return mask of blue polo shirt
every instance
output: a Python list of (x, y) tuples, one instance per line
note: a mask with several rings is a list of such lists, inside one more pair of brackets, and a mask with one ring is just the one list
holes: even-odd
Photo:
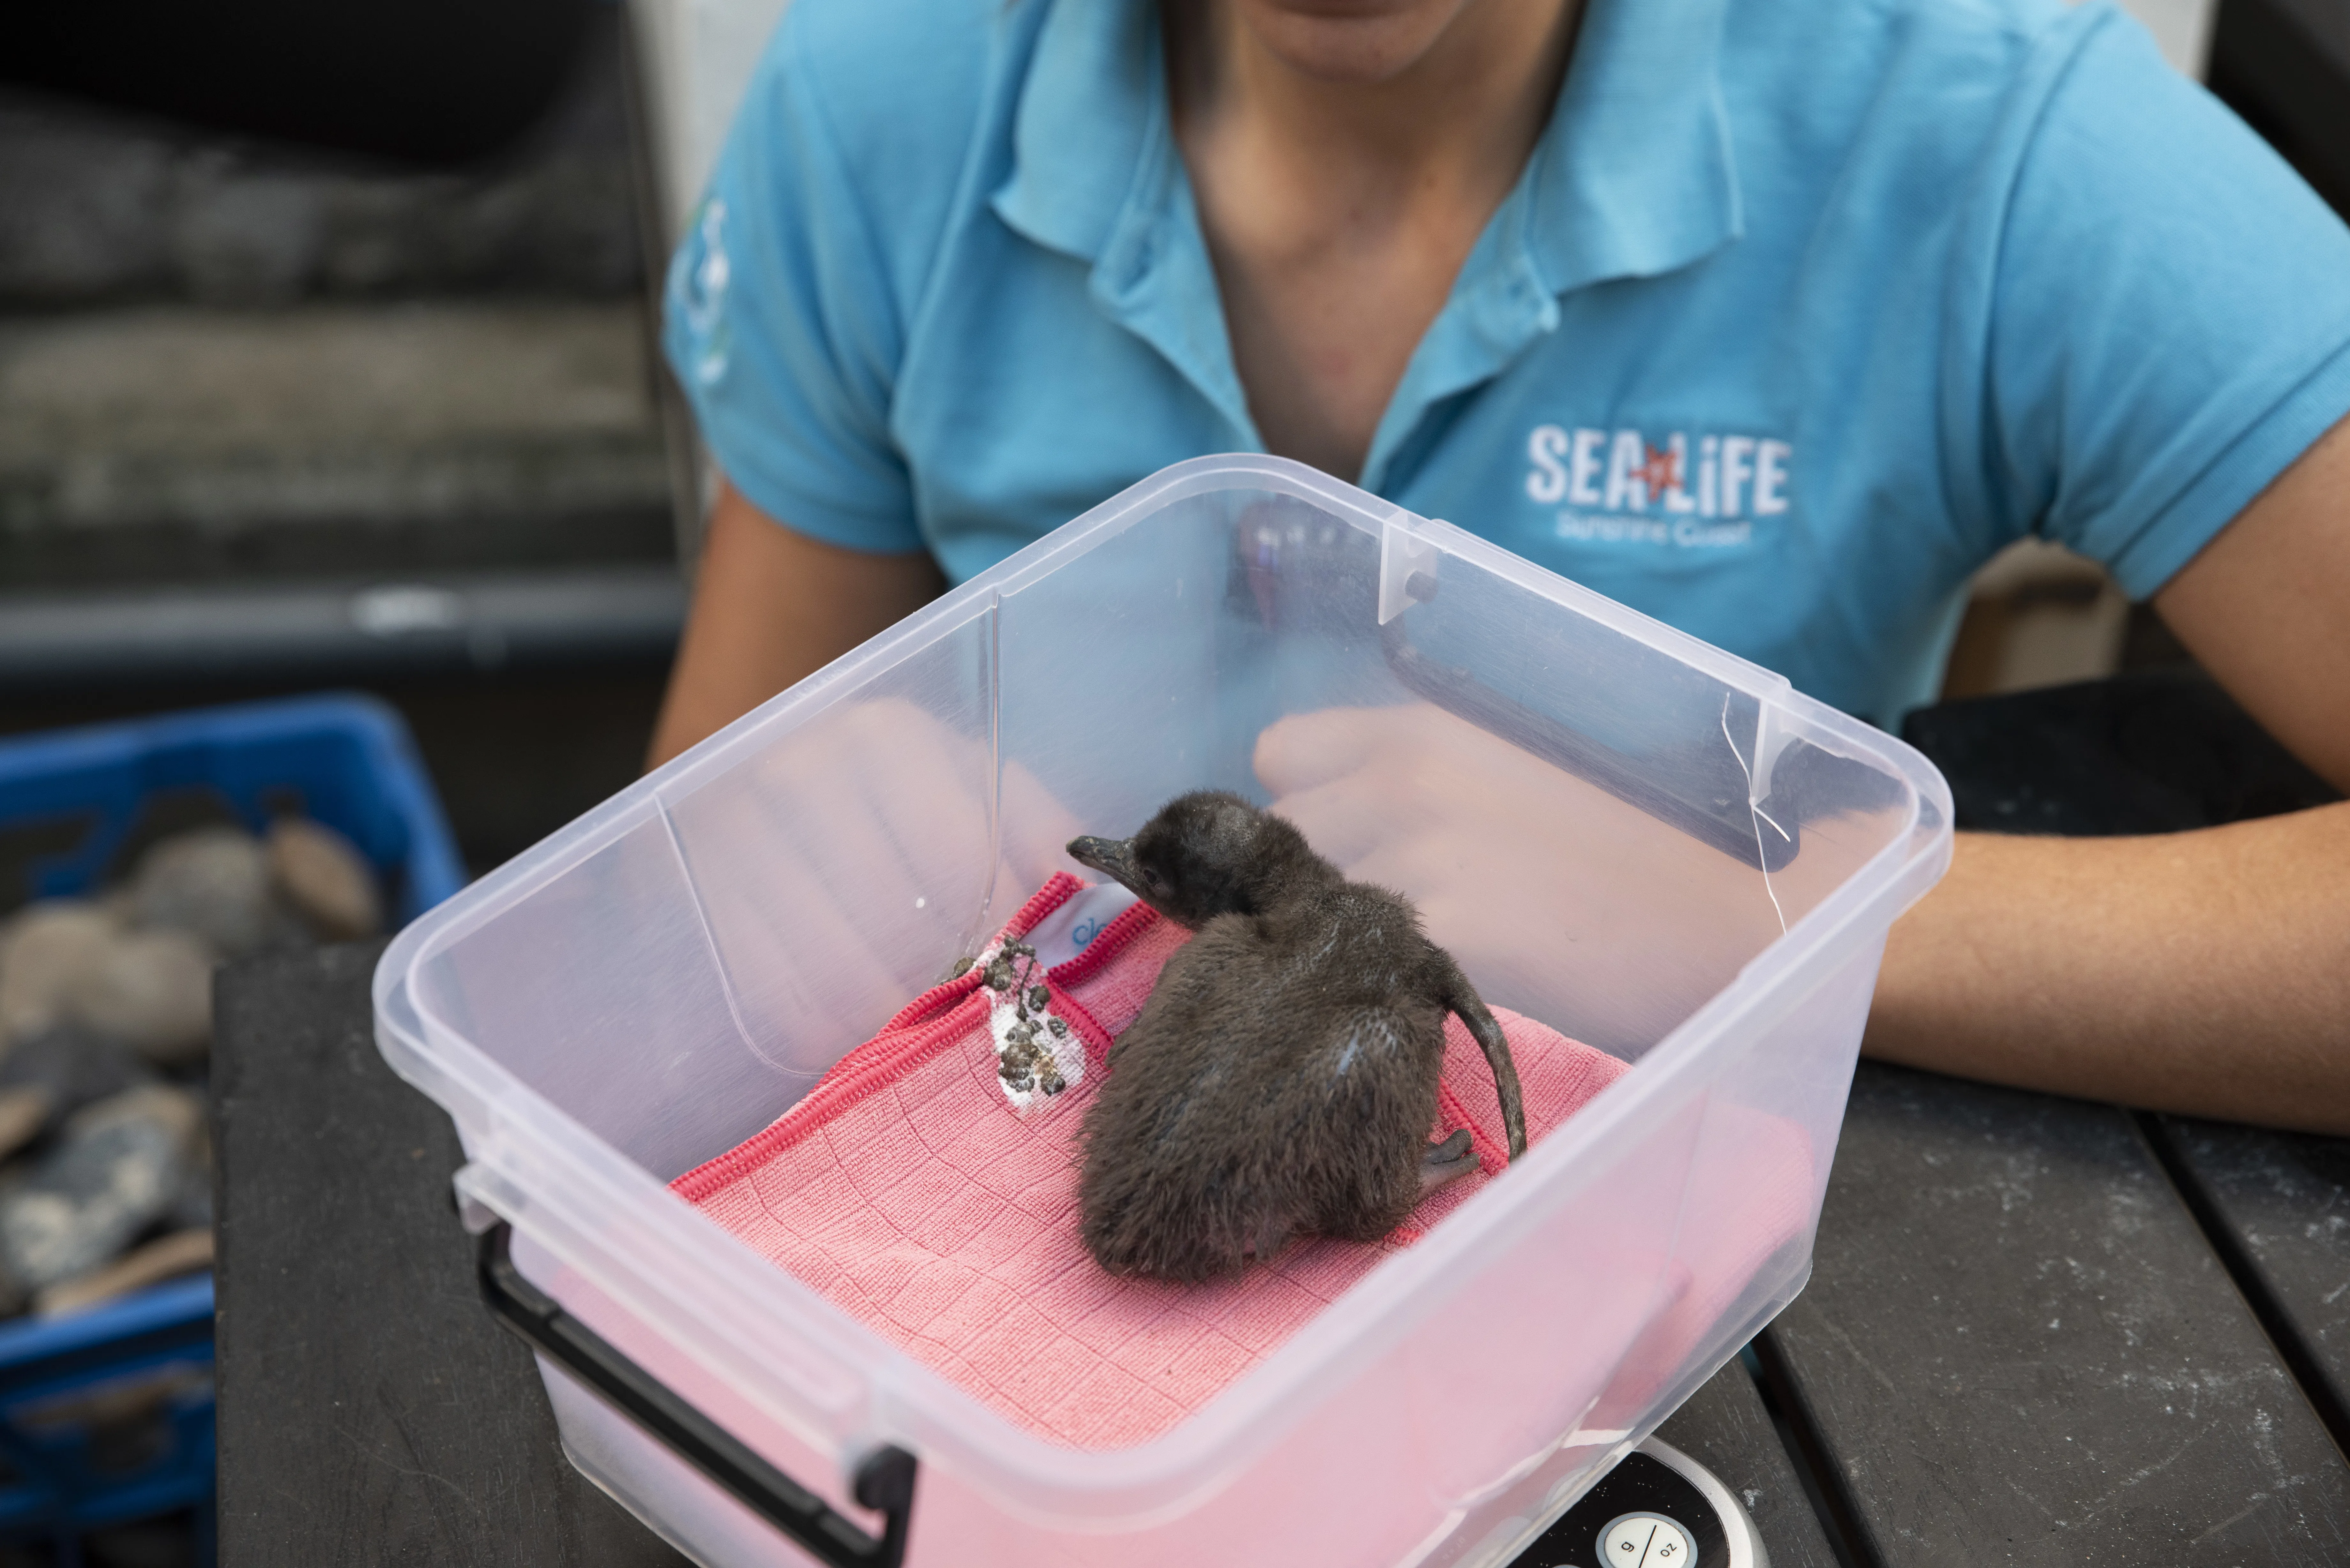
[[(1385, 410), (1358, 483), (1424, 515), (1439, 516), (1789, 677), (1802, 690), (1881, 723), (1933, 696), (1970, 571), (2009, 541), (2036, 533), (2105, 562), (2134, 597), (2154, 592), (2350, 406), (2350, 233), (2261, 141), (2161, 59), (2139, 26), (2096, 0), (1592, 0), (1554, 114), (1524, 171), (1483, 233)], [(1263, 445), (1234, 369), (1214, 277), (1170, 122), (1156, 7), (1140, 0), (795, 0), (764, 58), (669, 285), (667, 347), (718, 462), (748, 499), (796, 531), (861, 550), (929, 549), (959, 581), (1170, 462)]]

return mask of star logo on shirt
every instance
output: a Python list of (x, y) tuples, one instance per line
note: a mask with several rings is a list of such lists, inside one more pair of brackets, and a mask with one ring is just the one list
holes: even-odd
[(1678, 455), (1671, 451), (1645, 446), (1646, 462), (1634, 472), (1641, 481), (1648, 496), (1660, 496), (1669, 489), (1678, 489), (1682, 483), (1681, 465)]

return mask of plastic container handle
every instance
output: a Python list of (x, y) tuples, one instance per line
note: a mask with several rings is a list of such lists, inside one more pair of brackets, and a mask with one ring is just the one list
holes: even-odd
[(499, 1321), (799, 1545), (833, 1568), (900, 1568), (905, 1552), (917, 1465), (914, 1456), (894, 1444), (877, 1447), (857, 1466), (852, 1488), (858, 1502), (884, 1515), (887, 1526), (878, 1540), (776, 1469), (540, 1292), (511, 1262), (511, 1225), (501, 1220), (484, 1233), (479, 1241), (477, 1278), (485, 1303)]

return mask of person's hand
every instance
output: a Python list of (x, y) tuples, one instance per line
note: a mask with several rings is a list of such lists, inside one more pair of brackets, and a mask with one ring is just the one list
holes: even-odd
[(1724, 985), (1782, 929), (1773, 890), (1791, 922), (1825, 890), (1802, 864), (1844, 857), (1805, 854), (1766, 884), (1758, 870), (1430, 704), (1413, 703), (1397, 707), (1336, 709), (1284, 718), (1261, 734), (1253, 761), (1274, 806), (1348, 876), (1397, 889), (1416, 901), (1430, 936), (1454, 954), (1487, 1002), (1525, 1012), (1590, 1044), (1623, 1053), (1646, 1048)]
[(962, 732), (910, 701), (887, 698), (846, 702), (787, 734), (670, 807), (679, 843), (754, 1049), (779, 1068), (816, 1075), (938, 980), (956, 954), (974, 950), (1062, 863), (1061, 846), (1082, 828), (1018, 763), (1004, 767), (1001, 845), (991, 826), (992, 763), (985, 738)]

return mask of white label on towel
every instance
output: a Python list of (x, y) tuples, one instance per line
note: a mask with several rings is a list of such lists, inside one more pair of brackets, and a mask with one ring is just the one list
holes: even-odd
[(1078, 891), (1038, 922), (1024, 940), (1035, 949), (1038, 961), (1048, 971), (1080, 955), (1117, 917), (1138, 901), (1137, 895), (1115, 882), (1106, 882)]

